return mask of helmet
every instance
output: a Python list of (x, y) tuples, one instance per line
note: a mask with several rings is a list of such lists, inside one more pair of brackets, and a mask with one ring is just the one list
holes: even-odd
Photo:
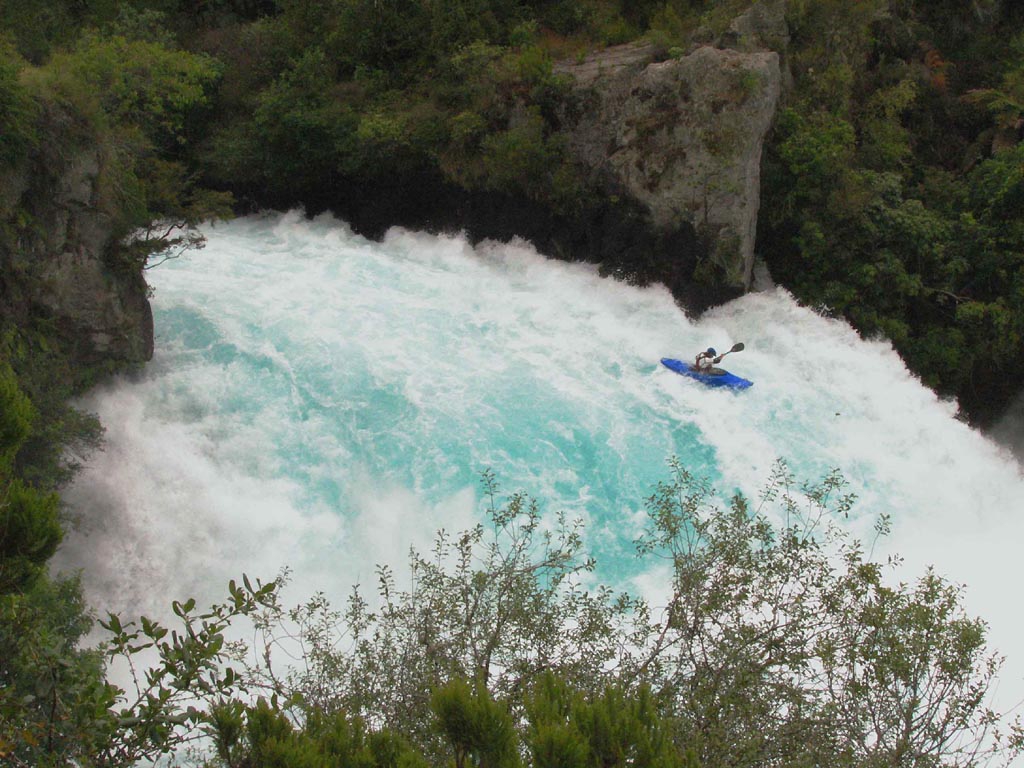
[(707, 350), (707, 354), (713, 356), (717, 354), (715, 349), (711, 347), (710, 346)]

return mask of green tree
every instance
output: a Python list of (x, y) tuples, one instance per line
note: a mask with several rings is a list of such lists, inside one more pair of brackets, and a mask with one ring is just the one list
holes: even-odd
[[(183, 248), (201, 247), (202, 241), (195, 228), (202, 220), (223, 217), (230, 212), (230, 195), (202, 190), (179, 154), (189, 135), (189, 119), (204, 106), (220, 72), (215, 61), (206, 56), (173, 49), (164, 42), (91, 32), (82, 36), (73, 50), (55, 54), (43, 68), (26, 70), (23, 78), (50, 118), (39, 130), (47, 134), (48, 151), (61, 158), (61, 152), (96, 146), (102, 159), (99, 175), (97, 207), (110, 217), (114, 243), (111, 264), (137, 273), (152, 253), (173, 254)], [(62, 169), (37, 157), (42, 173), (59, 174)]]
[(0, 361), (0, 596), (24, 590), (44, 569), (46, 563), (55, 551), (62, 537), (62, 532), (58, 516), (58, 500), (55, 494), (36, 490), (14, 475), (14, 457), (29, 434), (35, 414), (29, 399), (21, 392), (13, 371), (5, 362)]
[(159, 147), (171, 147), (185, 140), (186, 119), (191, 111), (205, 103), (210, 89), (219, 75), (219, 65), (208, 56), (172, 49), (164, 43), (115, 35), (109, 36), (92, 33), (84, 35), (72, 51), (57, 53), (43, 71), (48, 85), (62, 95), (85, 103), (94, 100), (112, 126), (130, 126), (142, 132), (151, 143)]
[(408, 67), (421, 63), (430, 43), (431, 21), (427, 5), (413, 0), (343, 0), (338, 4), (339, 14), (337, 26), (330, 47), (353, 73), (361, 66), (401, 74)]
[[(571, 577), (579, 571), (577, 532), (534, 548), (540, 515), (524, 496), (488, 508), (494, 538), (476, 529), (453, 538), (441, 533), (432, 559), (412, 553), (409, 590), (400, 592), (390, 571), (381, 571), (380, 608), (373, 613), (356, 590), (345, 611), (335, 611), (321, 595), (290, 612), (275, 604), (259, 616), (261, 665), (249, 673), (276, 692), (300, 721), (310, 713), (350, 712), (403, 734), (432, 761), (445, 759), (434, 727), (423, 719), (432, 702), (447, 743), (463, 765), (502, 761), (507, 740), (506, 711), (515, 723), (521, 751), (538, 765), (701, 765), (974, 766), (985, 760), (1011, 759), (1024, 749), (1024, 735), (1018, 722), (985, 707), (1001, 661), (985, 647), (985, 623), (964, 614), (961, 590), (930, 571), (914, 584), (893, 583), (893, 562), (877, 563), (838, 526), (855, 503), (837, 472), (817, 483), (799, 486), (781, 463), (756, 506), (740, 495), (722, 509), (712, 489), (673, 460), (671, 476), (648, 500), (650, 527), (637, 544), (643, 558), (662, 558), (671, 568), (670, 598), (655, 612), (643, 600), (614, 596), (606, 587), (584, 595)], [(299, 670), (276, 671), (273, 657), (294, 647), (304, 648)], [(885, 518), (878, 521), (878, 536), (888, 530)], [(485, 489), (494, 494), (493, 478), (486, 476)]]
[(211, 710), (209, 729), (214, 739), (217, 759), (228, 768), (292, 768), (334, 766), (350, 766), (354, 768), (425, 768), (428, 764), (402, 737), (392, 731), (369, 729), (360, 718), (351, 718), (342, 711), (329, 715), (316, 710), (311, 711), (300, 725), (295, 724), (274, 702), (261, 697), (255, 705), (245, 705), (237, 700), (220, 703)]
[[(200, 738), (216, 703), (239, 696), (242, 679), (231, 664), (239, 649), (226, 641), (225, 633), (232, 621), (249, 614), (268, 599), (276, 585), (251, 584), (245, 577), (242, 585), (229, 584), (230, 600), (200, 611), (193, 600), (173, 604), (178, 626), (167, 627), (143, 617), (137, 621), (123, 621), (113, 614), (100, 624), (109, 632), (109, 640), (97, 649), (80, 651), (77, 645), (91, 626), (76, 578), (52, 582), (43, 578), (23, 593), (0, 597), (0, 757), (15, 767), (75, 765), (124, 768), (165, 756)], [(132, 673), (131, 688), (125, 691), (103, 679), (107, 664), (118, 664)]]
[(334, 86), (334, 73), (323, 49), (310, 48), (268, 88), (259, 95), (254, 117), (258, 164), (266, 181), (273, 190), (285, 180), (295, 190), (315, 190), (324, 184), (326, 179), (337, 178), (345, 164), (352, 165), (358, 162), (355, 154), (357, 118), (346, 106), (330, 96)]
[(17, 768), (69, 765), (73, 761), (86, 766), (95, 756), (95, 749), (111, 730), (109, 708), (114, 703), (112, 690), (105, 684), (102, 652), (78, 648), (92, 624), (76, 577), (53, 580), (41, 575), (21, 592), (0, 595), (0, 763)]
[(956, 395), (966, 413), (982, 424), (994, 420), (1014, 394), (1004, 381), (1024, 369), (1024, 360), (1015, 346), (1020, 317), (1013, 241), (1019, 208), (1000, 211), (998, 227), (988, 227), (992, 209), (976, 191), (980, 185), (996, 201), (1013, 188), (1012, 162), (1000, 167), (999, 155), (1013, 150), (1021, 138), (1020, 12), (1000, 3), (836, 2), (790, 3), (787, 16), (793, 38), (785, 54), (796, 81), (767, 148), (759, 239), (775, 278), (792, 290), (799, 300), (847, 319), (863, 334), (888, 336), (910, 367), (939, 392)]
[(0, 30), (12, 37), (20, 54), (36, 64), (43, 63), (55, 49), (71, 45), (84, 27), (109, 21), (116, 16), (118, 0), (54, 0), (41, 4), (32, 0), (6, 0), (0, 7)]
[(430, 754), (437, 745), (432, 729), (422, 716), (430, 707), (430, 692), (453, 680), (475, 680), (516, 713), (521, 713), (523, 695), (535, 677), (550, 669), (583, 688), (599, 685), (623, 651), (619, 625), (633, 621), (629, 615), (636, 602), (605, 587), (586, 592), (576, 578), (594, 567), (583, 555), (579, 528), (561, 516), (544, 524), (535, 502), (518, 493), (499, 506), (494, 475), (485, 473), (486, 523), (455, 535), (440, 531), (430, 556), (410, 552), (409, 589), (399, 590), (391, 569), (379, 568), (378, 609), (372, 610), (357, 588), (343, 611), (334, 610), (322, 595), (290, 611), (279, 605), (259, 619), (265, 658), (273, 667), (272, 651), (291, 647), (288, 637), (302, 637), (303, 665), (289, 673), (259, 670), (285, 699), (297, 692), (306, 706), (330, 713), (342, 710), (388, 724)]
[(947, 251), (949, 255), (936, 294), (952, 317), (952, 324), (964, 341), (957, 382), (963, 392), (976, 398), (1008, 399), (1014, 393), (1004, 380), (1024, 366), (1024, 188), (1024, 143), (1002, 152), (978, 165), (968, 176), (967, 186)]
[[(985, 649), (985, 623), (964, 615), (960, 589), (930, 572), (912, 587), (886, 579), (886, 566), (868, 559), (860, 542), (848, 538), (834, 523), (847, 515), (854, 501), (835, 472), (817, 484), (797, 488), (784, 465), (780, 464), (756, 509), (738, 495), (724, 511), (709, 504), (710, 488), (673, 461), (673, 477), (649, 499), (650, 531), (640, 540), (640, 551), (667, 558), (673, 569), (673, 594), (636, 674), (651, 683), (704, 765), (762, 765), (766, 764), (941, 766), (973, 766), (983, 759), (1019, 754), (1024, 743), (1018, 722), (999, 734), (1001, 716), (985, 708), (1000, 658)], [(877, 531), (884, 534), (888, 521), (881, 519)]]
[(648, 768), (697, 768), (696, 758), (691, 751), (682, 752), (673, 744), (669, 730), (662, 721), (657, 703), (646, 685), (630, 691), (621, 684), (611, 684), (600, 694), (586, 694), (574, 690), (552, 675), (545, 675), (535, 685), (527, 704), (529, 724), (526, 738), (535, 768), (625, 768), (629, 766)]
[(517, 768), (520, 763), (512, 717), (507, 708), (492, 699), (485, 686), (478, 683), (475, 689), (463, 680), (455, 680), (438, 688), (432, 693), (430, 706), (454, 754), (455, 768)]

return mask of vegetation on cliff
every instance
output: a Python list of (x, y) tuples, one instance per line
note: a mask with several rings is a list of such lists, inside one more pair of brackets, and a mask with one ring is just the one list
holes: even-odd
[[(102, 652), (78, 648), (92, 624), (75, 578), (51, 580), (45, 566), (62, 538), (63, 519), (56, 490), (73, 474), (76, 459), (100, 437), (97, 420), (72, 408), (67, 401), (113, 364), (113, 360), (81, 364), (82, 341), (38, 297), (54, 285), (46, 270), (64, 252), (73, 260), (91, 259), (145, 288), (139, 273), (149, 252), (193, 244), (186, 227), (226, 210), (227, 195), (198, 191), (181, 156), (188, 120), (216, 79), (218, 69), (210, 58), (185, 52), (167, 40), (148, 40), (133, 27), (113, 27), (102, 34), (83, 31), (80, 7), (54, 4), (39, 14), (37, 3), (3, 5), (4, 38), (0, 40), (0, 762), (17, 765), (65, 765), (79, 759), (102, 765), (102, 747), (124, 728), (112, 709), (115, 690), (105, 682)], [(187, 230), (146, 235), (147, 227), (156, 222), (176, 223)], [(116, 764), (134, 764), (126, 757)]]
[(958, 397), (965, 412), (983, 424), (997, 417), (1018, 389), (1024, 366), (1024, 193), (1021, 88), (1024, 59), (1024, 14), (1012, 3), (891, 3), (879, 2), (794, 4), (791, 12), (793, 89), (767, 155), (760, 243), (775, 276), (804, 301), (850, 320), (864, 335), (885, 335), (929, 386)]
[[(968, 416), (983, 424), (998, 416), (1024, 371), (1020, 165), (1024, 16), (1016, 4), (994, 0), (969, 4), (900, 1), (598, 0), (348, 0), (333, 2), (113, 0), (51, 3), (40, 21), (31, 2), (7, 2), (1, 20), (17, 53), (59, 85), (60, 99), (116, 140), (117, 157), (136, 164), (108, 187), (123, 192), (112, 208), (130, 229), (164, 217), (187, 223), (203, 212), (223, 208), (192, 183), (230, 191), (245, 205), (329, 207), (372, 235), (397, 222), (418, 226), (469, 226), (489, 218), (491, 234), (510, 234), (519, 225), (543, 247), (578, 258), (587, 252), (610, 272), (630, 279), (678, 282), (672, 266), (647, 243), (631, 248), (637, 209), (596, 191), (567, 155), (559, 132), (564, 83), (551, 63), (645, 35), (659, 45), (662, 56), (680, 55), (698, 44), (736, 44), (729, 24), (752, 6), (777, 15), (781, 28), (757, 39), (778, 49), (791, 82), (766, 154), (758, 246), (776, 277), (803, 301), (849, 319), (865, 335), (885, 334), (930, 387), (959, 397)], [(9, 48), (1, 81), (6, 112), (1, 154), (21, 153), (40, 134), (21, 116), (33, 106), (15, 93), (32, 79)], [(104, 67), (116, 61), (146, 84), (130, 94)], [(97, 105), (84, 105), (89, 88), (105, 90), (105, 125), (96, 124)], [(114, 129), (129, 118), (135, 132)]]

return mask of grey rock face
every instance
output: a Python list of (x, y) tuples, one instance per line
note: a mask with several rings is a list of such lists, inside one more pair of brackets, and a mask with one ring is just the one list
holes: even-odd
[(743, 51), (772, 50), (783, 53), (788, 47), (790, 39), (788, 24), (785, 17), (786, 11), (786, 0), (759, 0), (742, 14), (733, 20), (722, 41), (722, 46)]
[(23, 322), (27, 316), (45, 316), (58, 335), (64, 353), (77, 365), (140, 363), (151, 358), (153, 350), (153, 320), (144, 279), (135, 271), (112, 268), (108, 261), (111, 242), (111, 220), (96, 203), (102, 160), (97, 148), (79, 150), (55, 168), (53, 158), (30, 160), (30, 182), (18, 188), (20, 200), (8, 200), (0, 211), (7, 213), (20, 202), (33, 218), (31, 233), (21, 236), (16, 243), (3, 242), (0, 260), (8, 274), (0, 284), (0, 299), (14, 322)]
[(781, 80), (778, 54), (771, 52), (745, 52), (702, 47), (683, 57), (654, 63), (652, 47), (624, 46), (598, 53), (580, 63), (563, 65), (558, 70), (572, 77), (575, 86), (564, 115), (568, 143), (577, 160), (612, 192), (627, 194), (644, 204), (654, 227), (667, 232), (691, 225), (706, 243), (709, 261), (720, 269), (719, 284), (741, 290), (749, 288), (752, 277), (755, 232), (759, 202), (760, 164), (763, 141), (776, 112)]
[(84, 364), (107, 362), (139, 363), (151, 359), (153, 350), (153, 320), (143, 280), (117, 278), (106, 268), (101, 257), (77, 244), (71, 249), (47, 258), (41, 266), (42, 289), (35, 298), (36, 303), (47, 310), (63, 333), (68, 350), (77, 361)]

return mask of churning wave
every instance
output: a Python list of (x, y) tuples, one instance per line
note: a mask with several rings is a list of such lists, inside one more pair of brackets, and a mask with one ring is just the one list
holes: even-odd
[[(772, 288), (743, 297), (694, 321), (683, 314), (663, 287), (640, 288), (601, 278), (591, 266), (545, 260), (524, 242), (470, 246), (465, 239), (392, 230), (381, 243), (366, 240), (329, 215), (310, 220), (294, 212), (247, 217), (207, 229), (207, 248), (152, 270), (158, 352), (143, 372), (95, 390), (85, 401), (107, 427), (106, 448), (93, 456), (66, 496), (80, 523), (58, 556), (61, 567), (82, 567), (89, 599), (100, 609), (160, 615), (172, 599), (222, 597), (226, 581), (244, 572), (269, 579), (288, 565), (297, 597), (319, 590), (340, 600), (355, 582), (372, 583), (375, 563), (401, 565), (410, 546), (427, 547), (436, 529), (458, 530), (474, 523), (480, 511), (479, 474), (491, 468), (506, 491), (527, 491), (549, 512), (564, 511), (587, 522), (587, 545), (598, 557), (598, 578), (651, 589), (653, 576), (632, 558), (632, 542), (644, 521), (643, 503), (674, 454), (726, 496), (737, 490), (755, 497), (779, 457), (803, 480), (840, 468), (860, 500), (846, 524), (863, 533), (886, 512), (895, 524), (889, 547), (905, 556), (910, 576), (930, 565), (967, 587), (967, 607), (991, 622), (993, 644), (1010, 655), (1002, 687), (1018, 696), (1024, 667), (1013, 655), (1024, 643), (1024, 621), (1011, 606), (1024, 569), (1016, 551), (1023, 534), (1024, 481), (1013, 457), (955, 418), (955, 405), (938, 398), (910, 374), (887, 342), (862, 340), (847, 325), (798, 306), (784, 289)], [(710, 345), (723, 351), (741, 340), (746, 348), (722, 363), (756, 385), (743, 393), (708, 390), (662, 368), (661, 356), (688, 357)]]

